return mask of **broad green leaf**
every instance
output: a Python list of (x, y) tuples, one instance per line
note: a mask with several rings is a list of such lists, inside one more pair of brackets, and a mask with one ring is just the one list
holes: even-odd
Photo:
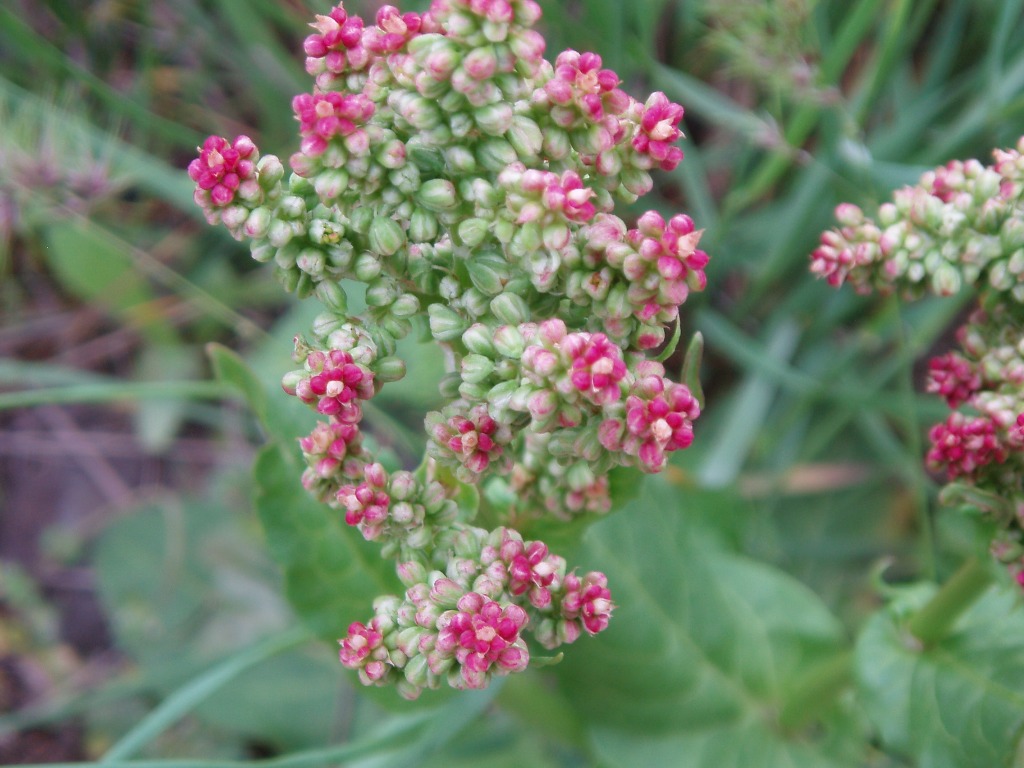
[[(590, 726), (594, 747), (609, 765), (721, 766), (726, 765), (840, 765), (856, 723), (827, 701), (807, 719), (828, 721), (821, 738), (811, 729), (786, 732), (778, 725), (778, 712), (810, 670), (844, 652), (842, 627), (811, 590), (779, 571), (727, 551), (703, 530), (702, 519), (709, 510), (688, 510), (718, 498), (695, 493), (677, 508), (646, 496), (626, 510), (592, 528), (577, 559), (582, 569), (599, 567), (606, 572), (616, 607), (609, 629), (595, 638), (583, 638), (567, 651), (564, 663), (554, 668), (564, 692)], [(777, 757), (776, 762), (763, 762), (764, 755)]]
[(402, 590), (391, 562), (381, 557), (379, 547), (364, 541), (358, 531), (345, 523), (342, 514), (311, 498), (300, 483), (302, 468), (294, 452), (272, 444), (265, 447), (258, 457), (255, 468), (257, 492), (256, 501), (271, 552), (284, 568), (287, 595), (293, 606), (311, 628), (326, 639), (333, 640), (344, 635), (350, 622), (368, 620), (372, 616), (371, 602), (377, 595), (399, 594)]
[(915, 760), (917, 768), (988, 768), (1011, 765), (1021, 747), (1024, 728), (1024, 616), (1018, 591), (1008, 586), (992, 587), (961, 619), (951, 633), (936, 645), (921, 651), (895, 617), (907, 607), (897, 603), (877, 613), (866, 626), (857, 642), (855, 666), (860, 700), (880, 734), (885, 747)]
[(263, 427), (272, 438), (284, 442), (291, 442), (308, 433), (315, 420), (313, 413), (299, 401), (283, 392), (279, 383), (282, 371), (278, 370), (270, 375), (261, 376), (235, 352), (219, 344), (211, 343), (205, 348), (217, 379), (232, 386), (240, 392)]
[[(101, 598), (109, 610), (118, 645), (133, 657), (153, 690), (166, 696), (213, 665), (268, 635), (297, 623), (279, 594), (279, 579), (260, 547), (254, 530), (222, 506), (193, 501), (184, 504), (166, 503), (145, 508), (111, 525), (101, 537), (95, 558)], [(322, 744), (331, 734), (344, 676), (330, 650), (319, 644), (276, 655), (229, 682), (196, 706), (195, 711), (207, 724), (252, 736), (277, 747), (292, 749)]]

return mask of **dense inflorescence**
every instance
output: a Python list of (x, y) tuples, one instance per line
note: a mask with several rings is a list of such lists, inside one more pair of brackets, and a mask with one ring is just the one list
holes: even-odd
[[(367, 684), (396, 683), (406, 697), (442, 683), (469, 689), (525, 667), (530, 657), (523, 630), (547, 649), (605, 629), (613, 606), (606, 578), (599, 571), (578, 575), (540, 541), (525, 541), (512, 526), (546, 515), (562, 520), (611, 508), (609, 472), (618, 466), (660, 472), (670, 453), (690, 446), (700, 405), (688, 386), (669, 380), (662, 364), (649, 359), (690, 292), (704, 290), (707, 255), (698, 248), (701, 233), (688, 216), (646, 212), (632, 228), (613, 212), (616, 200), (631, 203), (652, 189), (651, 170), (676, 168), (683, 108), (657, 92), (641, 103), (620, 90), (620, 78), (593, 53), (561, 52), (553, 65), (544, 59), (545, 40), (532, 28), (541, 13), (534, 0), (436, 0), (423, 15), (384, 6), (370, 24), (338, 7), (317, 18), (303, 48), (314, 88), (291, 102), (301, 139), (288, 176), (278, 157), (260, 154), (251, 140), (210, 137), (189, 169), (207, 219), (252, 242), (253, 258), (272, 264), (286, 290), (317, 296), (326, 307), (308, 339), (296, 339), (296, 359), (303, 367), (286, 375), (283, 387), (326, 419), (298, 442), (306, 461), (303, 485), (394, 560), (407, 593), (378, 598), (369, 623), (354, 622), (342, 642), (341, 660)], [(418, 471), (388, 470), (374, 459), (360, 427), (364, 403), (405, 372), (395, 345), (415, 327), (441, 345), (450, 369), (440, 388), (447, 404), (426, 416), (428, 455)], [(474, 511), (455, 503), (465, 485), (480, 486), (492, 513), (508, 523), (489, 531), (472, 525)], [(358, 317), (348, 313), (345, 281), (365, 283), (368, 310)]]
[(947, 474), (948, 483), (941, 497), (950, 504), (967, 504), (997, 520), (999, 531), (992, 549), (1020, 575), (1024, 571), (1024, 307), (1024, 137), (1014, 149), (994, 151), (994, 164), (987, 166), (975, 160), (954, 161), (923, 175), (918, 185), (896, 191), (893, 202), (883, 204), (873, 220), (852, 204), (844, 203), (835, 210), (840, 228), (824, 233), (811, 258), (811, 270), (835, 287), (849, 281), (859, 292), (898, 292), (913, 299), (929, 291), (941, 296), (955, 295), (967, 286), (976, 288), (979, 305), (956, 334), (960, 349), (936, 357), (929, 362), (927, 390), (944, 398), (952, 413), (929, 431), (930, 447), (926, 459), (929, 469)]

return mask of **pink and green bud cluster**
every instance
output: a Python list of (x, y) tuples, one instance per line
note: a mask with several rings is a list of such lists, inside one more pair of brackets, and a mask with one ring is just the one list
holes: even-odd
[[(669, 453), (689, 447), (693, 439), (693, 423), (700, 415), (699, 403), (686, 386), (666, 379), (664, 367), (636, 351), (625, 353), (602, 333), (570, 332), (562, 319), (490, 329), (478, 323), (466, 330), (461, 340), (472, 352), (462, 358), (457, 398), (441, 411), (428, 414), (429, 454), (467, 483), (487, 482), (496, 475), (504, 477), (515, 460), (514, 489), (519, 499), (529, 504), (544, 499), (539, 506), (564, 519), (576, 512), (605, 511), (610, 504), (608, 483), (597, 478), (617, 466), (635, 467), (647, 472), (661, 471)], [(511, 437), (518, 434), (522, 443), (518, 456), (510, 456)], [(551, 502), (560, 503), (561, 509), (551, 510)], [(542, 493), (538, 496), (528, 491), (532, 486)]]
[(811, 255), (811, 270), (835, 287), (849, 281), (859, 292), (899, 292), (913, 298), (929, 291), (943, 297), (955, 294), (965, 287), (975, 287), (980, 304), (956, 335), (961, 349), (935, 357), (929, 364), (927, 390), (944, 398), (952, 413), (929, 431), (928, 468), (948, 476), (941, 499), (947, 503), (972, 506), (991, 516), (999, 526), (995, 548), (1018, 548), (1024, 535), (1024, 523), (1018, 510), (1024, 509), (1024, 329), (1019, 308), (1024, 296), (1024, 137), (1014, 149), (996, 151), (994, 164), (987, 166), (975, 160), (953, 161), (923, 175), (918, 185), (897, 190), (891, 203), (882, 204), (875, 219), (868, 218), (858, 207), (844, 202), (835, 210), (841, 228), (822, 234), (820, 247)]
[(822, 234), (820, 247), (811, 256), (811, 270), (835, 287), (849, 281), (858, 291), (900, 292), (911, 297), (930, 291), (941, 296), (955, 295), (965, 285), (1009, 295), (1015, 301), (1024, 302), (1024, 209), (1021, 196), (1024, 189), (1024, 137), (1015, 149), (996, 151), (994, 164), (986, 166), (976, 160), (954, 161), (924, 174), (917, 185), (896, 191), (892, 202), (881, 205), (875, 219), (868, 218), (857, 206), (845, 202), (835, 209), (840, 228)]
[[(529, 630), (543, 647), (550, 649), (573, 642), (584, 634), (594, 635), (607, 627), (613, 606), (605, 575), (593, 571), (581, 577), (566, 571), (566, 564), (540, 541), (525, 541), (511, 528), (498, 528), (492, 532), (463, 525), (450, 533), (446, 560), (439, 562), (440, 548), (429, 565), (417, 560), (400, 563), (397, 572), (407, 587), (404, 597), (386, 596), (376, 600), (374, 617), (367, 623), (354, 622), (341, 642), (340, 659), (345, 666), (357, 670), (364, 685), (394, 682), (405, 697), (414, 699), (424, 688), (438, 688), (443, 682), (456, 688), (485, 688), (491, 678), (525, 670), (531, 656), (523, 633)], [(444, 570), (427, 570), (435, 565)]]
[[(612, 504), (608, 472), (618, 466), (660, 472), (672, 452), (689, 447), (700, 408), (687, 386), (669, 380), (662, 364), (647, 360), (691, 293), (705, 290), (708, 255), (698, 248), (701, 234), (689, 217), (646, 211), (633, 223), (614, 214), (616, 203), (631, 204), (653, 188), (652, 172), (673, 171), (681, 160), (683, 108), (660, 93), (635, 100), (597, 54), (567, 50), (548, 63), (535, 0), (436, 0), (421, 14), (386, 5), (365, 22), (339, 5), (315, 19), (303, 46), (312, 87), (292, 100), (299, 145), (287, 162), (260, 153), (249, 139), (209, 138), (188, 170), (207, 219), (250, 241), (254, 259), (271, 265), (285, 290), (320, 300), (326, 311), (314, 320), (312, 341), (297, 340), (296, 359), (302, 368), (285, 376), (284, 388), (320, 414), (321, 422), (301, 440), (305, 488), (396, 563), (409, 589), (404, 598), (381, 598), (370, 622), (352, 624), (340, 656), (368, 685), (397, 681), (408, 696), (444, 681), (459, 687), (481, 687), (491, 676), (520, 670), (530, 658), (520, 634), (529, 630), (547, 647), (603, 630), (612, 605), (603, 574), (565, 575), (565, 562), (505, 527), (492, 534), (469, 527), (474, 513), (455, 502), (478, 494), (500, 520), (606, 513)], [(384, 385), (405, 375), (397, 345), (415, 326), (441, 347), (449, 370), (440, 387), (445, 403), (426, 417), (427, 455), (417, 473), (390, 470), (374, 458), (373, 436), (362, 431), (363, 404)], [(365, 313), (349, 313), (347, 285), (365, 285)]]
[(952, 352), (932, 360), (929, 367), (927, 391), (942, 395), (951, 409), (966, 408), (967, 413), (955, 409), (946, 422), (934, 426), (929, 434), (932, 445), (927, 457), (930, 468), (946, 471), (950, 480), (964, 479), (993, 491), (1004, 491), (1015, 496), (1022, 490), (1019, 480), (1012, 479), (1013, 473), (1024, 471), (1024, 440), (1019, 428), (1020, 418), (1024, 411), (1024, 326), (1009, 305), (996, 304), (991, 311), (976, 310), (956, 333), (962, 352)]

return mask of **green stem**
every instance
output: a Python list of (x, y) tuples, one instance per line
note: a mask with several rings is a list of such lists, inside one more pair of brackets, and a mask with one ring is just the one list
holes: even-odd
[(966, 561), (954, 575), (925, 606), (910, 619), (906, 626), (910, 633), (926, 647), (941, 641), (949, 632), (958, 619), (988, 588), (992, 582), (992, 576), (988, 565), (974, 556)]
[(785, 732), (796, 732), (809, 723), (832, 701), (848, 688), (852, 681), (853, 673), (853, 651), (844, 651), (816, 667), (795, 685), (792, 695), (783, 704), (779, 717), (779, 724)]

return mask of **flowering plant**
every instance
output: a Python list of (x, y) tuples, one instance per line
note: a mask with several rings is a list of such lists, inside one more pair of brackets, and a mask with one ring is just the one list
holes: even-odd
[[(542, 516), (564, 521), (612, 508), (610, 471), (622, 467), (653, 473), (663, 469), (668, 453), (689, 447), (700, 408), (696, 386), (672, 381), (652, 352), (661, 346), (690, 291), (704, 290), (707, 255), (698, 248), (701, 233), (688, 216), (644, 212), (632, 228), (613, 212), (616, 200), (631, 203), (652, 189), (651, 171), (679, 164), (682, 108), (657, 92), (642, 103), (627, 95), (597, 54), (565, 51), (551, 64), (543, 58), (545, 40), (533, 28), (541, 13), (534, 0), (437, 0), (423, 15), (382, 7), (371, 25), (339, 6), (317, 18), (304, 46), (315, 89), (292, 100), (302, 142), (286, 169), (275, 155), (261, 155), (249, 138), (209, 137), (188, 169), (207, 220), (250, 240), (254, 259), (272, 264), (284, 288), (325, 304), (308, 337), (296, 337), (295, 360), (302, 367), (284, 376), (284, 389), (324, 419), (299, 443), (306, 465), (301, 481), (309, 493), (393, 560), (406, 593), (377, 597), (370, 620), (350, 623), (339, 657), (367, 686), (395, 683), (403, 696), (414, 699), (426, 687), (484, 688), (492, 677), (524, 670), (531, 658), (523, 631), (548, 650), (606, 628), (614, 608), (606, 576), (597, 570), (579, 575), (540, 540), (526, 540), (521, 532)], [(447, 404), (426, 416), (428, 453), (417, 471), (384, 467), (362, 427), (363, 404), (406, 371), (396, 343), (416, 328), (441, 347), (449, 370), (440, 387)], [(348, 312), (348, 281), (365, 283), (367, 311), (359, 315)], [(478, 504), (497, 525), (474, 526)]]
[(835, 211), (841, 228), (824, 233), (812, 257), (811, 270), (835, 287), (849, 281), (858, 291), (900, 292), (911, 299), (929, 291), (941, 296), (953, 296), (966, 286), (976, 287), (979, 303), (955, 334), (961, 350), (937, 356), (929, 362), (927, 390), (944, 398), (951, 411), (947, 419), (931, 428), (927, 464), (933, 471), (946, 473), (948, 481), (940, 498), (948, 504), (969, 506), (990, 518), (998, 526), (992, 544), (993, 553), (1009, 566), (1024, 587), (1024, 338), (1020, 309), (1024, 291), (1024, 137), (1014, 149), (996, 150), (990, 167), (975, 160), (951, 162), (924, 174), (916, 186), (903, 188), (879, 208), (876, 222), (851, 203), (841, 204)]

